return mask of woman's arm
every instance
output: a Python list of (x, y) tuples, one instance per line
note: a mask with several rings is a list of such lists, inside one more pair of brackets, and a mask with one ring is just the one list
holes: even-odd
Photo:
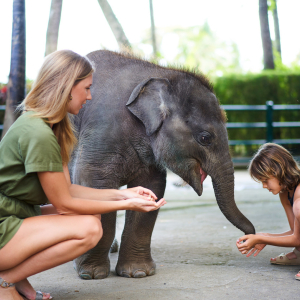
[(136, 198), (136, 197), (147, 200), (156, 200), (157, 198), (155, 194), (151, 191), (147, 189), (140, 187), (129, 189), (120, 190), (108, 189), (96, 189), (82, 186), (71, 183), (69, 171), (67, 165), (63, 166), (64, 173), (71, 196), (77, 198), (83, 198), (93, 200), (111, 201), (118, 200), (125, 200), (129, 198)]
[[(38, 176), (43, 189), (48, 199), (56, 209), (59, 214), (86, 214), (90, 215), (107, 213), (118, 210), (133, 210), (142, 212), (146, 212), (156, 210), (167, 202), (163, 199), (157, 202), (141, 199), (137, 193), (134, 193), (135, 197), (127, 200), (113, 201), (105, 201), (93, 200), (81, 197), (82, 198), (73, 197), (70, 193), (68, 183), (64, 174), (60, 172), (38, 172)], [(105, 193), (101, 193), (101, 198), (106, 196), (110, 199), (118, 199), (120, 191), (116, 190), (106, 190)]]

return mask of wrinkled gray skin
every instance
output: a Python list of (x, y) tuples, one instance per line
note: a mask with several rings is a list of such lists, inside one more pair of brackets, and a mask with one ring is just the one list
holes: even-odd
[[(238, 209), (234, 200), (234, 170), (229, 151), (225, 119), (210, 85), (205, 77), (180, 70), (166, 68), (141, 60), (124, 56), (110, 51), (96, 51), (87, 55), (96, 67), (91, 91), (93, 99), (87, 103), (76, 117), (74, 121), (78, 134), (78, 145), (74, 152), (69, 166), (72, 183), (95, 188), (118, 188), (124, 185), (129, 187), (142, 186), (152, 190), (159, 199), (164, 195), (166, 180), (166, 167), (171, 170), (192, 186), (198, 195), (202, 195), (202, 186), (200, 168), (211, 176), (217, 202), (222, 212), (231, 223), (247, 234), (256, 232), (253, 225)], [(151, 237), (158, 211), (142, 213), (127, 211), (116, 270), (117, 274), (127, 277), (142, 277), (155, 274), (155, 263), (152, 259), (150, 248)], [(116, 213), (101, 215), (104, 235), (96, 247), (74, 261), (75, 268), (80, 276), (85, 279), (98, 279), (107, 277), (110, 269), (109, 251), (115, 235)]]

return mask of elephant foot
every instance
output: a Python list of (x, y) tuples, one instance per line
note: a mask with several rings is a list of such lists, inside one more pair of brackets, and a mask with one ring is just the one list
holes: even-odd
[(153, 275), (155, 274), (156, 265), (154, 261), (150, 260), (151, 261), (144, 261), (139, 263), (135, 262), (117, 263), (116, 269), (116, 273), (120, 276), (130, 278), (140, 278)]
[(85, 262), (84, 263), (80, 257), (73, 261), (73, 266), (79, 277), (86, 280), (97, 279), (102, 279), (107, 278), (110, 272), (110, 263), (109, 258), (105, 264), (98, 265), (91, 263)]

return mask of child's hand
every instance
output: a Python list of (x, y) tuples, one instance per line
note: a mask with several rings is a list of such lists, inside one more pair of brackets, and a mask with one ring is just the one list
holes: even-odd
[(258, 254), (259, 254), (261, 250), (263, 250), (266, 245), (267, 244), (256, 244), (253, 249), (249, 252), (248, 253), (246, 256), (248, 257), (252, 255), (252, 253), (255, 258)]
[[(267, 244), (256, 244), (252, 250), (246, 255), (248, 257), (252, 255), (252, 253), (255, 258), (260, 252), (261, 251), (263, 250), (266, 245)], [(265, 236), (268, 234), (264, 233), (258, 233), (255, 235), (260, 235)]]
[[(252, 234), (248, 235), (246, 235), (242, 237), (239, 238), (236, 243), (238, 250), (243, 254), (248, 254), (249, 251), (253, 249), (253, 247), (257, 244), (258, 240), (257, 236)], [(249, 257), (254, 251), (250, 254), (249, 252)]]

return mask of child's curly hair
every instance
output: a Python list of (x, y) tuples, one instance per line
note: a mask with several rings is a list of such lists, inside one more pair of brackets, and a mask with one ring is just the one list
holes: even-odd
[(283, 188), (283, 190), (291, 190), (300, 183), (300, 169), (290, 152), (283, 147), (279, 145), (272, 143), (266, 143), (260, 147), (250, 163), (249, 168), (248, 167), (251, 177), (256, 181), (261, 182), (272, 177), (277, 178), (280, 184)]

